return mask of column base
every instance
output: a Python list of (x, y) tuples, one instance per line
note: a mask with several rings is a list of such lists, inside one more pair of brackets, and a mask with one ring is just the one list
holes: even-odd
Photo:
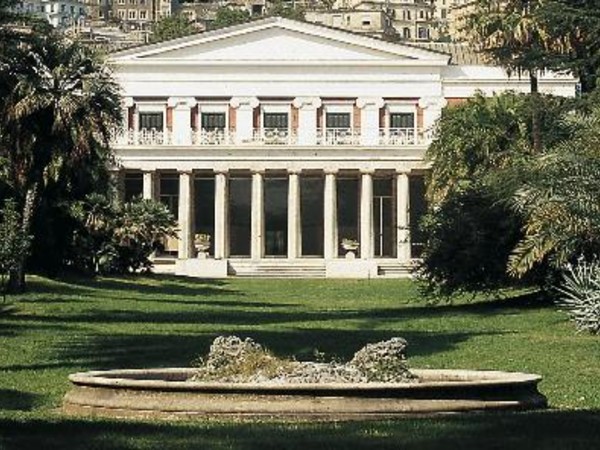
[(378, 275), (378, 266), (377, 261), (370, 260), (350, 259), (334, 259), (326, 261), (326, 278), (376, 278)]
[(199, 278), (224, 278), (228, 276), (228, 264), (227, 260), (203, 259), (178, 259), (175, 264), (175, 275)]

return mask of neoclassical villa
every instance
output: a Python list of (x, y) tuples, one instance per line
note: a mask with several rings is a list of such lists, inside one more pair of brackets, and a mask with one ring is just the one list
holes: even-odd
[[(179, 221), (179, 238), (166, 243), (165, 254), (156, 257), (157, 270), (199, 277), (250, 276), (374, 277), (407, 275), (412, 260), (420, 255), (421, 243), (417, 223), (424, 210), (424, 178), (427, 168), (424, 156), (441, 110), (480, 92), (490, 94), (508, 89), (528, 92), (528, 79), (510, 78), (501, 68), (481, 65), (461, 65), (453, 61), (452, 55), (404, 44), (393, 43), (317, 25), (278, 18), (270, 18), (220, 30), (126, 50), (113, 55), (111, 60), (125, 96), (123, 131), (115, 143), (123, 197), (157, 198), (170, 208)], [(540, 82), (541, 91), (566, 96), (575, 96), (576, 80), (567, 75), (545, 73)]]

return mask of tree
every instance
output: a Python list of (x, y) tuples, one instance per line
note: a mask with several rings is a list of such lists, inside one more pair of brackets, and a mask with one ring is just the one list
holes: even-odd
[(164, 17), (154, 24), (152, 29), (151, 42), (160, 42), (166, 40), (187, 36), (196, 33), (197, 31), (193, 24), (184, 15), (178, 14), (171, 15), (173, 16)]
[(75, 203), (70, 209), (74, 217), (79, 223), (79, 229), (74, 238), (76, 243), (72, 257), (72, 263), (78, 270), (93, 274), (102, 273), (126, 273), (149, 270), (153, 263), (148, 259), (152, 252), (160, 248), (165, 239), (169, 237), (176, 237), (176, 221), (165, 205), (157, 201), (137, 199), (124, 204), (111, 202), (107, 197), (100, 195), (90, 195), (83, 201)]
[(245, 10), (228, 7), (221, 7), (217, 9), (214, 21), (210, 25), (210, 29), (217, 29), (231, 26), (247, 22), (251, 20), (251, 17), (249, 12)]
[[(438, 131), (436, 137), (426, 152), (426, 158), (431, 164), (428, 186), (428, 196), (432, 205), (436, 206), (453, 192), (457, 192), (475, 182), (479, 182), (492, 171), (510, 166), (515, 160), (528, 154), (533, 135), (531, 124), (526, 119), (530, 113), (531, 104), (525, 95), (508, 92), (487, 98), (479, 94), (460, 105), (444, 109), (438, 124)], [(541, 110), (541, 131), (547, 143), (552, 144), (564, 139), (569, 135), (569, 128), (561, 121), (563, 111), (570, 108), (569, 100), (561, 98), (543, 96), (539, 98), (543, 106)]]
[(9, 199), (4, 202), (4, 206), (0, 213), (0, 290), (4, 300), (7, 292), (7, 280), (10, 273), (17, 269), (21, 259), (21, 255), (27, 254), (31, 241), (31, 237), (26, 234), (21, 226), (21, 220), (14, 201)]
[(496, 62), (520, 76), (523, 72), (529, 75), (532, 105), (531, 112), (533, 150), (538, 154), (542, 149), (542, 135), (540, 124), (538, 103), (539, 97), (538, 78), (541, 71), (564, 67), (564, 62), (572, 48), (571, 30), (565, 30), (561, 33), (552, 33), (557, 29), (548, 21), (547, 6), (550, 2), (543, 0), (478, 0), (474, 13), (467, 20), (472, 41), (477, 43), (478, 48)]
[(281, 0), (274, 0), (270, 5), (268, 11), (268, 16), (276, 16), (294, 20), (305, 21), (305, 10), (301, 7), (296, 7), (295, 4)]
[[(513, 176), (508, 176), (509, 170), (522, 161), (531, 159), (530, 149), (532, 138), (531, 124), (527, 119), (531, 106), (526, 95), (506, 93), (492, 97), (476, 96), (463, 104), (445, 109), (438, 124), (438, 132), (426, 155), (431, 165), (428, 187), (430, 209), (422, 222), (425, 244), (421, 269), (429, 293), (448, 296), (457, 292), (494, 291), (510, 282), (506, 269), (511, 253), (522, 237), (523, 217), (510, 206), (510, 201), (519, 187), (522, 179), (520, 172), (512, 171)], [(572, 132), (572, 126), (562, 120), (564, 111), (572, 107), (566, 99), (541, 96), (542, 132), (546, 142), (552, 144), (568, 138)]]
[[(29, 44), (20, 46), (14, 54), (3, 57), (0, 67), (0, 92), (5, 93), (0, 99), (0, 157), (4, 164), (4, 179), (21, 210), (22, 230), (29, 235), (39, 199), (50, 182), (64, 177), (65, 173), (83, 164), (91, 157), (106, 161), (110, 156), (110, 140), (116, 128), (121, 123), (121, 106), (118, 86), (112, 78), (110, 70), (91, 50), (53, 34), (35, 37)], [(24, 253), (17, 269), (11, 273), (11, 285), (14, 290), (24, 289), (24, 268), (26, 257)]]
[(556, 145), (544, 155), (530, 158), (524, 161), (512, 170), (511, 178), (521, 180), (520, 186), (516, 191), (512, 200), (513, 207), (524, 219), (523, 232), (524, 236), (516, 246), (509, 260), (509, 272), (516, 276), (523, 276), (538, 264), (547, 263), (556, 269), (561, 269), (567, 262), (573, 262), (581, 256), (591, 261), (600, 251), (600, 158), (600, 109), (596, 108), (590, 116), (575, 114), (570, 117), (575, 134), (570, 138)]

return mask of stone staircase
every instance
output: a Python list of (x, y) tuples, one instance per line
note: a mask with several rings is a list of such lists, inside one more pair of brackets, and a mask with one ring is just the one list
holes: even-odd
[(254, 262), (247, 260), (229, 260), (229, 276), (255, 278), (325, 278), (326, 272), (324, 260), (317, 260), (313, 261), (309, 260), (293, 261), (282, 259), (274, 259), (270, 260), (262, 260), (259, 262)]
[(410, 278), (412, 275), (414, 267), (413, 263), (386, 262), (382, 262), (378, 264), (378, 276), (385, 278)]

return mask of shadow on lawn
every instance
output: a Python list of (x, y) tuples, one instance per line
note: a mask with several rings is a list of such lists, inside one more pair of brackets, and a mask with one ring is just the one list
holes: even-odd
[(108, 290), (123, 291), (130, 294), (132, 293), (150, 295), (176, 295), (183, 296), (188, 295), (192, 296), (211, 295), (234, 295), (243, 296), (244, 294), (238, 291), (224, 286), (229, 286), (228, 282), (224, 280), (214, 279), (204, 279), (181, 277), (170, 275), (157, 275), (149, 274), (141, 278), (134, 276), (125, 276), (118, 278), (80, 279), (72, 279), (69, 283), (79, 286), (90, 288)]
[[(56, 359), (61, 360), (61, 367), (71, 367), (93, 369), (137, 368), (154, 367), (187, 367), (200, 356), (205, 356), (216, 333), (202, 333), (204, 334), (140, 335), (104, 335), (72, 340), (63, 343), (53, 349)], [(479, 334), (473, 333), (437, 333), (393, 330), (340, 330), (305, 329), (267, 332), (259, 331), (230, 332), (244, 337), (249, 336), (281, 356), (294, 357), (300, 360), (314, 360), (315, 349), (325, 353), (326, 359), (337, 358), (348, 360), (353, 354), (367, 343), (385, 340), (395, 336), (403, 336), (410, 342), (409, 357), (421, 356), (450, 350), (459, 344)], [(6, 370), (35, 370), (43, 368), (35, 365), (9, 366), (3, 368)]]
[(462, 450), (501, 449), (522, 450), (567, 450), (596, 448), (600, 435), (600, 416), (597, 411), (546, 411), (529, 413), (477, 414), (422, 418), (406, 418), (394, 421), (377, 422), (325, 423), (310, 424), (210, 422), (174, 422), (158, 423), (99, 420), (56, 419), (23, 421), (9, 418), (0, 419), (0, 447), (7, 450), (48, 449), (100, 449), (104, 450), (151, 449), (197, 449), (268, 450), (273, 449), (304, 450), (308, 448), (329, 449), (345, 449)]
[(11, 389), (0, 389), (0, 410), (9, 411), (30, 411), (36, 406), (42, 403), (45, 396), (37, 394)]

